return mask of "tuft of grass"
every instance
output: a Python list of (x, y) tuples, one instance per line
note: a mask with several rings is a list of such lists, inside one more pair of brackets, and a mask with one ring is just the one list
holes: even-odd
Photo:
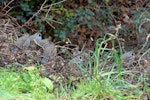
[[(83, 69), (85, 78), (82, 80), (81, 81), (77, 88), (73, 90), (68, 92), (68, 88), (66, 88), (62, 87), (63, 93), (59, 95), (61, 96), (59, 97), (64, 98), (67, 100), (141, 100), (142, 97), (144, 93), (141, 88), (142, 88), (141, 84), (143, 81), (145, 77), (143, 77), (137, 78), (140, 77), (130, 71), (125, 71), (122, 65), (120, 60), (120, 56), (118, 52), (112, 47), (112, 49), (109, 49), (104, 46), (108, 42), (112, 40), (111, 36), (110, 38), (107, 39), (105, 38), (97, 40), (96, 45), (95, 51), (93, 52), (91, 51), (93, 55), (89, 60), (89, 64), (86, 67), (82, 68)], [(125, 80), (125, 78), (123, 78), (127, 76), (131, 76), (134, 78), (138, 79), (137, 83), (135, 84), (130, 83), (129, 80)], [(119, 49), (121, 54), (122, 54), (121, 46), (121, 44)], [(111, 64), (108, 64), (109, 61), (112, 61)], [(118, 42), (120, 41), (117, 38)], [(107, 53), (106, 51), (107, 49)]]
[(114, 88), (110, 83), (109, 85), (104, 83), (107, 83), (107, 80), (98, 80), (92, 79), (94, 80), (91, 80), (87, 83), (84, 82), (84, 83), (79, 86), (78, 90), (73, 93), (72, 96), (73, 99), (77, 100), (81, 99), (82, 100), (101, 100), (99, 99), (104, 100), (110, 99), (113, 100), (128, 100), (131, 98), (128, 96), (124, 96), (124, 95), (118, 88), (118, 90)]

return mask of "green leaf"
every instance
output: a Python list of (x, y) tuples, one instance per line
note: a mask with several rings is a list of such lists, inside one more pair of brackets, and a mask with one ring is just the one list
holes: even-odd
[(53, 89), (53, 85), (52, 81), (47, 78), (43, 78), (42, 81), (44, 84), (49, 90), (50, 91), (54, 90)]
[(25, 16), (24, 18), (23, 15), (18, 15), (17, 18), (19, 20), (22, 22), (26, 22)]
[(26, 33), (27, 33), (26, 29), (25, 28), (21, 28), (21, 32)]
[(23, 79), (25, 82), (29, 82), (31, 79), (30, 75), (26, 73), (23, 74)]
[(34, 72), (36, 69), (37, 68), (31, 66), (26, 68), (29, 72)]

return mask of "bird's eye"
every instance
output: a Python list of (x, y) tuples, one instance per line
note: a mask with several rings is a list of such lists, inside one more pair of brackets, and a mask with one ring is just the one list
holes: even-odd
[(40, 38), (41, 36), (41, 34), (39, 33)]
[(132, 55), (134, 55), (133, 52)]
[(82, 59), (81, 55), (79, 58), (80, 59)]

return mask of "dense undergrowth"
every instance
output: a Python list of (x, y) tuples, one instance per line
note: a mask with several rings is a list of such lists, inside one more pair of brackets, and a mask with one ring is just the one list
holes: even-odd
[[(73, 100), (141, 100), (147, 100), (150, 96), (150, 92), (149, 83), (146, 81), (150, 79), (148, 74), (145, 70), (149, 65), (149, 60), (149, 56), (147, 57), (148, 59), (144, 59), (144, 55), (149, 55), (149, 48), (150, 46), (148, 41), (149, 39), (149, 24), (148, 26), (150, 15), (149, 2), (145, 1), (129, 2), (122, 0), (117, 1), (114, 3), (110, 0), (69, 0), (71, 1), (63, 0), (64, 1), (58, 0), (26, 0), (7, 1), (3, 0), (3, 2), (0, 0), (1, 4), (0, 7), (0, 11), (5, 14), (2, 17), (0, 14), (0, 18), (10, 18), (13, 23), (15, 18), (15, 24), (17, 28), (20, 32), (24, 33), (28, 32), (32, 34), (38, 31), (42, 32), (43, 37), (48, 37), (55, 42), (59, 40), (58, 47), (63, 47), (63, 44), (67, 45), (67, 43), (77, 46), (79, 50), (84, 49), (89, 50), (85, 53), (89, 55), (86, 61), (86, 67), (82, 62), (78, 64), (82, 73), (82, 77), (75, 83), (72, 82), (72, 77), (70, 76), (69, 82), (66, 84), (60, 82), (57, 87), (55, 83), (50, 77), (41, 77), (41, 70), (45, 68), (45, 67), (39, 64), (29, 64), (19, 65), (16, 63), (0, 67), (0, 100)], [(124, 66), (121, 60), (123, 53), (128, 50), (130, 51), (134, 50), (138, 54), (134, 64), (130, 66)], [(64, 46), (64, 48), (60, 48), (59, 52), (65, 52), (66, 55), (69, 56), (65, 61), (72, 57), (70, 51), (77, 48)], [(140, 61), (143, 57), (145, 65), (143, 65), (136, 61)], [(64, 54), (60, 55), (60, 56), (64, 57)], [(69, 49), (65, 51), (66, 48), (70, 48)], [(110, 32), (111, 27), (113, 29)], [(10, 33), (7, 30), (6, 33)], [(142, 2), (141, 5), (138, 4)], [(14, 34), (19, 34), (11, 32)], [(120, 25), (119, 27), (116, 25)]]
[[(97, 45), (95, 50), (93, 54), (92, 60), (89, 59), (89, 63), (87, 67), (88, 68), (82, 68), (84, 75), (85, 78), (81, 79), (79, 83), (75, 86), (74, 87), (71, 83), (69, 84), (64, 86), (63, 84), (58, 87), (57, 88), (53, 86), (54, 84), (50, 79), (41, 77), (40, 75), (40, 71), (43, 67), (39, 65), (29, 66), (23, 66), (19, 68), (15, 66), (15, 63), (13, 66), (3, 67), (0, 68), (0, 99), (5, 100), (13, 99), (15, 100), (19, 99), (20, 100), (61, 100), (72, 100), (70, 99), (77, 100), (109, 100), (107, 99), (116, 100), (140, 100), (143, 98), (144, 94), (143, 90), (148, 92), (149, 90), (147, 85), (142, 86), (142, 83), (145, 83), (146, 77), (143, 72), (143, 76), (140, 77), (135, 74), (134, 74), (129, 71), (125, 71), (120, 62), (116, 60), (108, 66), (105, 64), (113, 58), (116, 59), (120, 59), (117, 52), (116, 53), (115, 49), (111, 49), (106, 52), (105, 51), (106, 48), (102, 48), (102, 44), (106, 42), (108, 40), (102, 41), (100, 44), (98, 39), (97, 41)], [(124, 76), (132, 76), (138, 80), (135, 84), (129, 83), (131, 82), (125, 80)], [(100, 59), (102, 59), (101, 54), (105, 55), (107, 55), (104, 60), (101, 63)], [(93, 61), (94, 59), (94, 64), (92, 63)], [(116, 70), (116, 66), (118, 66), (117, 68)]]

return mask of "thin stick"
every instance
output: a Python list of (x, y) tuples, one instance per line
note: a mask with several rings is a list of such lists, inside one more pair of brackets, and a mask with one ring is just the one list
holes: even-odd
[(140, 62), (143, 56), (147, 54), (150, 50), (150, 48), (142, 54), (142, 57), (141, 55), (138, 61), (138, 64), (141, 65)]
[(141, 32), (141, 28), (144, 23), (149, 22), (150, 22), (150, 19), (146, 18), (142, 20), (144, 21), (139, 25), (138, 31), (141, 33), (140, 30)]
[(138, 54), (140, 54), (145, 47), (148, 43), (149, 37), (150, 39), (150, 34), (148, 34), (147, 38), (146, 36), (146, 41), (143, 46), (140, 50)]
[(35, 38), (34, 40), (35, 44), (39, 46), (44, 50), (43, 46), (40, 45), (36, 40)]
[(56, 45), (55, 47), (58, 48), (65, 48), (63, 49), (73, 50), (71, 48), (63, 46)]
[(44, 18), (42, 19), (50, 26), (54, 29), (56, 28), (49, 22)]
[[(139, 56), (140, 54), (147, 44), (150, 37), (150, 33), (146, 38), (146, 41), (142, 48), (140, 50), (138, 54)], [(143, 56), (147, 54), (150, 50), (150, 47), (149, 49), (145, 51), (142, 55), (142, 57), (141, 55), (138, 61), (139, 66), (140, 64), (140, 62)]]
[(46, 4), (47, 0), (44, 1), (44, 2), (38, 11), (31, 17), (30, 18), (29, 20), (22, 25), (22, 27), (26, 25), (36, 16), (40, 13), (43, 8), (44, 5)]
[(11, 0), (11, 1), (7, 3), (7, 5), (1, 10), (3, 11), (15, 0)]

